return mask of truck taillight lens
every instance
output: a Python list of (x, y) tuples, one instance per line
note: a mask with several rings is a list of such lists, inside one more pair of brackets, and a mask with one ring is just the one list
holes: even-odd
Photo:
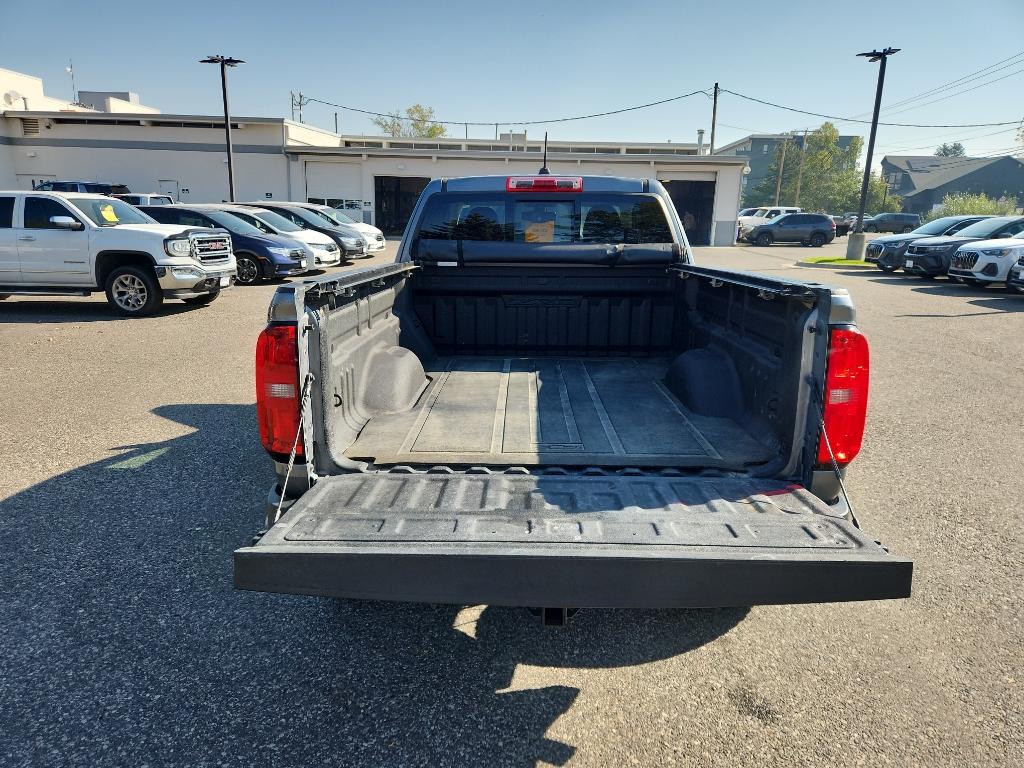
[[(824, 425), (836, 462), (841, 466), (850, 463), (860, 451), (865, 425), (868, 398), (869, 376), (869, 349), (866, 337), (859, 330), (835, 328), (830, 331), (830, 338), (824, 399)], [(831, 467), (831, 458), (824, 437), (819, 435), (818, 463)]]
[(506, 177), (506, 191), (511, 192), (536, 191), (551, 192), (555, 191), (562, 192), (582, 192), (583, 186), (583, 177), (564, 177), (545, 175), (525, 177)]
[[(296, 327), (292, 325), (270, 325), (262, 331), (257, 342), (256, 355), (256, 386), (257, 412), (261, 441), (264, 447), (276, 460), (287, 461), (300, 426), (300, 397)], [(296, 456), (300, 458), (305, 455), (301, 438), (297, 446)]]

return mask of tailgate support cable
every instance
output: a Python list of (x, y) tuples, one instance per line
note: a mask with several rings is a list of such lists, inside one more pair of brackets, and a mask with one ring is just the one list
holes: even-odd
[(855, 513), (853, 504), (848, 494), (839, 465), (836, 459), (828, 436), (824, 420), (824, 404), (820, 393), (814, 383), (813, 379), (808, 379), (813, 402), (818, 406), (819, 424), (821, 431), (821, 438), (824, 442), (828, 452), (832, 469), (838, 481), (842, 495), (850, 514), (851, 521), (857, 529), (861, 527)]
[[(281, 491), (273, 521), (274, 524), (280, 519), (290, 476), (295, 462), (299, 440), (302, 435), (305, 412), (310, 400), (310, 387), (315, 378), (312, 372), (308, 371), (302, 387), (300, 411), (298, 420), (299, 424), (289, 456), (285, 478), (282, 484)], [(307, 459), (309, 464), (313, 464), (311, 454)], [(309, 472), (307, 468), (307, 481)]]
[(819, 422), (821, 429), (822, 438), (828, 451), (833, 470), (838, 481), (842, 495), (849, 511), (851, 520), (855, 527), (860, 529), (861, 527), (855, 513), (851, 499), (848, 495), (842, 475), (834, 454), (825, 426), (824, 419), (820, 417)]

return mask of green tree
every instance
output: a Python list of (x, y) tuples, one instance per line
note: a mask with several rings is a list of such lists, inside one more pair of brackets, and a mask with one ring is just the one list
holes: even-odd
[(385, 135), (397, 138), (437, 138), (447, 136), (446, 126), (434, 121), (434, 109), (420, 104), (416, 104), (406, 108), (404, 117), (397, 111), (390, 113), (385, 117), (375, 117), (371, 120), (381, 131)]
[[(788, 140), (779, 199), (780, 204), (799, 205), (808, 211), (833, 211), (854, 210), (859, 199), (861, 175), (857, 165), (862, 146), (862, 139), (856, 136), (846, 148), (839, 147), (839, 130), (831, 123), (827, 122), (807, 136), (806, 148), (803, 153), (796, 141)], [(749, 189), (744, 197), (744, 206), (767, 205), (774, 202), (776, 183), (782, 158), (782, 145), (780, 144), (765, 176), (760, 183)], [(800, 194), (798, 200), (796, 190), (798, 177), (800, 177)], [(801, 175), (801, 154), (803, 162), (803, 170)]]
[(964, 145), (960, 142), (947, 143), (943, 142), (935, 151), (935, 156), (946, 157), (966, 157), (966, 151)]
[(982, 193), (975, 194), (967, 193), (951, 193), (944, 197), (942, 205), (927, 214), (926, 219), (930, 220), (944, 216), (961, 215), (1012, 215), (1016, 213), (1017, 207), (1017, 198), (1005, 198), (997, 199), (991, 198)]

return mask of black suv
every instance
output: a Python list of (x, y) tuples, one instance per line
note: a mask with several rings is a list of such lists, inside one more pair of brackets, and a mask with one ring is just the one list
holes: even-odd
[(919, 214), (897, 213), (882, 213), (865, 219), (863, 228), (864, 232), (909, 233), (921, 226), (921, 218)]
[(769, 246), (774, 242), (795, 242), (816, 247), (820, 247), (834, 239), (836, 235), (836, 224), (830, 216), (824, 214), (804, 213), (793, 213), (783, 215), (747, 230), (742, 238), (761, 247)]

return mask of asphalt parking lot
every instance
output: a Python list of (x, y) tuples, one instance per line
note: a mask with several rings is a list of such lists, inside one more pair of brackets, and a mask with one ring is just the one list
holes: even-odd
[(865, 449), (847, 477), (861, 522), (892, 550), (915, 559), (915, 596), (898, 602), (686, 611), (583, 611), (566, 631), (544, 630), (520, 610), (365, 603), (235, 592), (231, 586), (231, 551), (258, 529), (273, 469), (257, 443), (251, 357), (274, 285), (234, 289), (206, 308), (172, 302), (159, 317), (116, 320), (102, 298), (60, 300), (12, 298), (0, 304), (0, 390), (4, 391), (0, 501), (7, 537), (0, 569), (0, 763), (7, 765), (582, 765), (778, 765), (1010, 766), (1024, 762), (1021, 499), (1024, 495), (1024, 296), (856, 269), (829, 270), (793, 267), (798, 257), (845, 252), (844, 238), (820, 251), (796, 247), (697, 249), (700, 263), (841, 284), (851, 290), (873, 351), (872, 396)]

